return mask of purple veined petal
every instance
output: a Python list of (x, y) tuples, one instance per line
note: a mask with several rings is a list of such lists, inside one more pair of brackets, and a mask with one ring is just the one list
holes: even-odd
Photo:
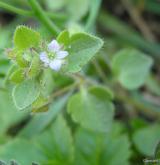
[(62, 62), (64, 61), (57, 59), (53, 59), (55, 60), (51, 61), (49, 65), (51, 69), (56, 70), (54, 71), (59, 71), (62, 65)]
[(62, 59), (66, 57), (66, 55), (67, 57), (69, 53), (67, 52), (69, 51), (58, 51), (56, 55), (57, 60), (58, 59)]
[(59, 51), (61, 47), (57, 41), (56, 40), (52, 40), (48, 45), (48, 47), (49, 51), (54, 52), (58, 52)]
[(46, 64), (44, 65), (48, 65), (49, 63), (49, 59), (46, 52), (41, 52), (40, 55), (40, 60)]

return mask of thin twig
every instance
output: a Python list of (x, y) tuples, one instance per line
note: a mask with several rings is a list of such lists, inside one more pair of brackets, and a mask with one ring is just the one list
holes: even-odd
[(156, 39), (152, 32), (147, 24), (141, 16), (139, 12), (132, 4), (130, 0), (121, 0), (123, 4), (130, 16), (133, 21), (138, 28), (147, 40), (154, 42), (156, 41)]

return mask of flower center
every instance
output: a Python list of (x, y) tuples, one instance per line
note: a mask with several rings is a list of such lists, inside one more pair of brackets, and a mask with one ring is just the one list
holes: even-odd
[(55, 58), (56, 54), (57, 53), (52, 52), (48, 52), (48, 58), (52, 60), (53, 59)]

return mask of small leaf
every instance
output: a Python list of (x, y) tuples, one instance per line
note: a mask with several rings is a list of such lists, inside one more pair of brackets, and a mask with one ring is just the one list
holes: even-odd
[(145, 155), (148, 156), (154, 156), (154, 154), (156, 147), (160, 140), (160, 127), (157, 123), (157, 125), (152, 125), (145, 128), (139, 129), (133, 134), (133, 140), (136, 147), (139, 151), (140, 152)]
[(94, 86), (89, 89), (89, 90), (91, 94), (95, 95), (103, 100), (103, 99), (107, 99), (112, 100), (114, 97), (113, 92), (108, 88), (101, 86)]
[(116, 54), (113, 59), (112, 62), (112, 67), (113, 71), (116, 75), (120, 83), (126, 88), (131, 90), (134, 89), (138, 88), (143, 85), (148, 75), (150, 70), (153, 63), (153, 60), (149, 57), (144, 54), (143, 53), (136, 50), (124, 49)]
[(21, 83), (24, 79), (24, 71), (22, 69), (18, 69), (12, 73), (10, 77), (10, 80), (15, 83)]
[(14, 36), (14, 41), (15, 47), (21, 50), (27, 49), (33, 47), (37, 47), (39, 45), (41, 38), (39, 33), (25, 26), (18, 26), (15, 31)]
[(86, 33), (77, 33), (73, 35), (72, 34), (70, 41), (70, 49), (68, 49), (69, 53), (68, 59), (68, 63), (65, 68), (65, 72), (76, 72), (80, 71), (83, 65), (87, 64), (98, 51), (99, 51), (103, 44), (103, 42), (100, 38), (90, 35)]
[(70, 39), (69, 32), (66, 30), (65, 30), (61, 32), (57, 38), (58, 43), (65, 45), (63, 46), (68, 46), (70, 41)]
[[(108, 98), (100, 99), (103, 98), (98, 94), (102, 92), (101, 91), (99, 92), (94, 93), (85, 91), (81, 91), (83, 92), (76, 94), (70, 98), (67, 109), (68, 109), (68, 111), (71, 115), (73, 120), (78, 123), (79, 123), (85, 128), (92, 130), (101, 132), (105, 132), (109, 131), (112, 123), (114, 112), (114, 107), (112, 103)], [(105, 95), (109, 96), (106, 94), (105, 94)]]
[(17, 108), (21, 110), (26, 108), (32, 104), (38, 97), (40, 92), (39, 85), (35, 80), (25, 80), (14, 88), (12, 94), (14, 102)]

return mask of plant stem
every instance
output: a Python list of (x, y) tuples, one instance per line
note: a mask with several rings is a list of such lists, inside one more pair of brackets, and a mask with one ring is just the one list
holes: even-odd
[(104, 72), (100, 66), (98, 62), (99, 61), (93, 60), (93, 62), (92, 62), (97, 72), (101, 78), (101, 80), (105, 82), (106, 84), (107, 80), (106, 76)]
[[(13, 13), (14, 13), (25, 16), (30, 17), (34, 17), (34, 13), (33, 11), (21, 9), (13, 6), (4, 2), (0, 2), (0, 8), (4, 9)], [(58, 14), (58, 15), (51, 12), (45, 12), (47, 16), (48, 16), (52, 19), (60, 21), (62, 21), (66, 20), (66, 15), (62, 14)]]
[(101, 0), (93, 0), (93, 2), (91, 4), (90, 12), (85, 26), (85, 30), (88, 31), (92, 30), (93, 27), (95, 23), (97, 15), (98, 15), (98, 12), (101, 4)]
[(73, 84), (67, 86), (55, 92), (50, 96), (51, 100), (56, 97), (60, 96), (70, 90), (74, 89), (78, 84), (77, 83), (73, 83)]
[(58, 34), (60, 31), (58, 27), (52, 22), (43, 10), (39, 4), (38, 1), (34, 0), (28, 0), (29, 3), (32, 8), (33, 11), (35, 15), (39, 20), (40, 22), (41, 20), (41, 23), (45, 25), (48, 30), (54, 35), (58, 35)]
[(33, 16), (33, 12), (32, 11), (28, 11), (26, 10), (20, 9), (9, 4), (3, 3), (5, 2), (0, 2), (0, 7), (11, 12), (16, 13), (20, 15), (29, 16)]

